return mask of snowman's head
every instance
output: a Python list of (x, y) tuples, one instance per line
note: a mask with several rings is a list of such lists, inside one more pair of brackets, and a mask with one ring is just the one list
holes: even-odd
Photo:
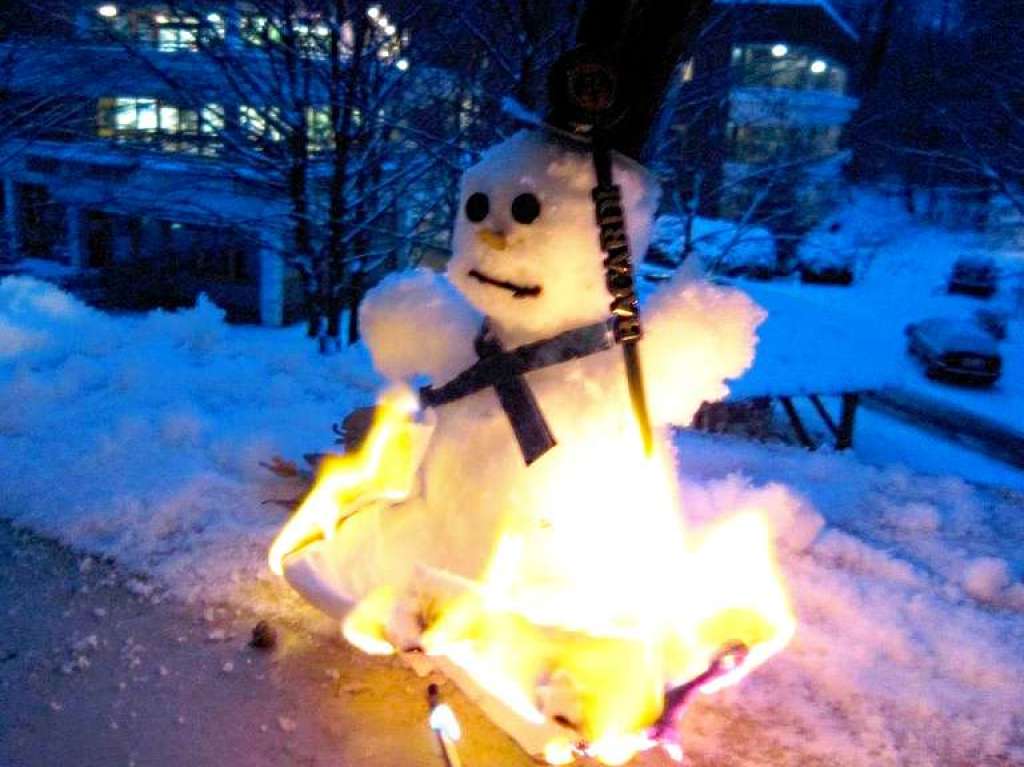
[[(591, 192), (596, 183), (591, 155), (539, 132), (522, 132), (487, 151), (480, 162), (465, 173), (461, 187), (460, 206), (454, 233), (454, 255), (448, 266), (449, 279), (477, 309), (494, 320), (498, 327), (520, 335), (545, 337), (608, 317), (611, 298), (605, 286), (603, 261)], [(615, 156), (614, 180), (622, 189), (633, 258), (640, 259), (648, 246), (650, 225), (658, 200), (657, 184), (643, 168), (623, 157)]]

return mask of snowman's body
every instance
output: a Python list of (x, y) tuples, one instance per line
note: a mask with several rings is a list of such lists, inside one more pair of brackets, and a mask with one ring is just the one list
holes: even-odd
[[(411, 497), (400, 503), (370, 508), (345, 521), (333, 537), (302, 557), (313, 565), (294, 568), (289, 578), (300, 590), (324, 591), (324, 582), (344, 600), (358, 602), (384, 590), (394, 597), (430, 602), (432, 575), (445, 574), (474, 585), (500, 577), (504, 607), (539, 625), (556, 625), (602, 637), (629, 636), (641, 629), (672, 633), (664, 610), (652, 609), (651, 594), (667, 600), (698, 586), (685, 582), (685, 541), (673, 456), (663, 426), (687, 421), (701, 402), (724, 395), (724, 379), (738, 374), (750, 363), (759, 311), (741, 293), (675, 281), (651, 301), (640, 348), (656, 437), (653, 457), (645, 455), (626, 384), (621, 348), (617, 346), (529, 372), (523, 376), (557, 444), (528, 466), (494, 388), (486, 388), (434, 408), (436, 424)], [(590, 193), (595, 181), (589, 156), (536, 133), (522, 133), (495, 148), (465, 175), (453, 257), (446, 278), (422, 272), (390, 278), (368, 297), (362, 318), (364, 335), (379, 371), (391, 380), (442, 385), (476, 362), (475, 342), (485, 318), (506, 350), (607, 319), (609, 302)], [(622, 186), (633, 251), (643, 254), (658, 195), (642, 169), (619, 158), (615, 181)], [(635, 683), (660, 693), (686, 663)], [(637, 726), (650, 707), (619, 716), (619, 729)], [(589, 668), (570, 683), (585, 691)], [(410, 633), (432, 628), (423, 616)], [(580, 721), (580, 732), (592, 732), (592, 722)], [(536, 662), (550, 665), (555, 654)]]

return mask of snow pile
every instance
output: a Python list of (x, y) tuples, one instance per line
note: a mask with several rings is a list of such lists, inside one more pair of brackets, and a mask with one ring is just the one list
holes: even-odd
[(0, 283), (0, 438), (5, 468), (0, 480), (5, 515), (80, 547), (115, 556), (128, 566), (155, 572), (184, 592), (195, 587), (207, 588), (262, 571), (266, 541), (284, 518), (285, 511), (263, 501), (293, 494), (258, 465), (277, 453), (296, 455), (331, 444), (330, 426), (356, 404), (371, 401), (376, 383), (359, 352), (332, 359), (319, 358), (298, 332), (268, 333), (254, 328), (229, 328), (221, 311), (203, 298), (193, 310), (116, 319), (91, 309), (56, 288), (27, 277), (9, 277)]
[[(763, 266), (773, 270), (776, 264), (774, 238), (769, 230), (758, 226), (737, 224), (736, 222), (694, 216), (689, 235), (693, 253), (698, 256), (703, 270), (726, 272), (739, 266)], [(682, 217), (670, 214), (660, 216), (656, 219), (651, 240), (653, 246), (675, 264), (681, 263), (686, 243), (686, 220)]]
[[(954, 478), (924, 478), (897, 468), (880, 469), (864, 466), (847, 456), (803, 453), (797, 450), (740, 444), (687, 434), (679, 442), (683, 496), (687, 511), (708, 518), (729, 508), (738, 487), (746, 486), (762, 494), (790, 494), (790, 519), (776, 521), (784, 563), (800, 622), (796, 637), (782, 655), (720, 698), (703, 699), (687, 721), (688, 748), (713, 763), (822, 763), (842, 765), (1017, 764), (1024, 761), (1024, 602), (1020, 599), (1024, 569), (1024, 495), (979, 489)], [(780, 479), (799, 490), (796, 494), (774, 483)], [(769, 756), (790, 751), (786, 759)]]

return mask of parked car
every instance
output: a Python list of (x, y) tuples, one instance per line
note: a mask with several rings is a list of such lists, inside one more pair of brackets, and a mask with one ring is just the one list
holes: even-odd
[(755, 280), (764, 281), (771, 280), (779, 274), (774, 252), (769, 250), (755, 251), (737, 249), (726, 253), (718, 258), (713, 269), (713, 273), (728, 277), (742, 277)]
[(984, 298), (988, 298), (994, 294), (997, 288), (998, 276), (996, 265), (991, 257), (979, 255), (969, 255), (959, 257), (955, 263), (948, 282), (947, 291), (951, 293), (957, 293)]
[(802, 282), (814, 284), (849, 285), (854, 281), (854, 260), (853, 255), (842, 251), (836, 251), (831, 253), (819, 253), (812, 259), (801, 259), (799, 267)]
[(813, 284), (850, 285), (854, 279), (856, 263), (856, 255), (839, 221), (834, 221), (829, 224), (808, 234), (798, 248), (798, 268), (803, 282)]
[(991, 385), (1000, 377), (1002, 366), (1002, 359), (996, 339), (975, 322), (961, 319), (933, 318), (908, 325), (905, 330), (908, 341), (908, 352), (921, 362), (929, 378), (976, 385)]

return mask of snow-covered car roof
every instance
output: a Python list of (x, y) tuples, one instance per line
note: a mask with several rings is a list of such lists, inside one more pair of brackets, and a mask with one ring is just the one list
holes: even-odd
[(956, 318), (930, 318), (908, 326), (944, 352), (967, 352), (997, 357), (999, 351), (997, 342), (973, 321)]

